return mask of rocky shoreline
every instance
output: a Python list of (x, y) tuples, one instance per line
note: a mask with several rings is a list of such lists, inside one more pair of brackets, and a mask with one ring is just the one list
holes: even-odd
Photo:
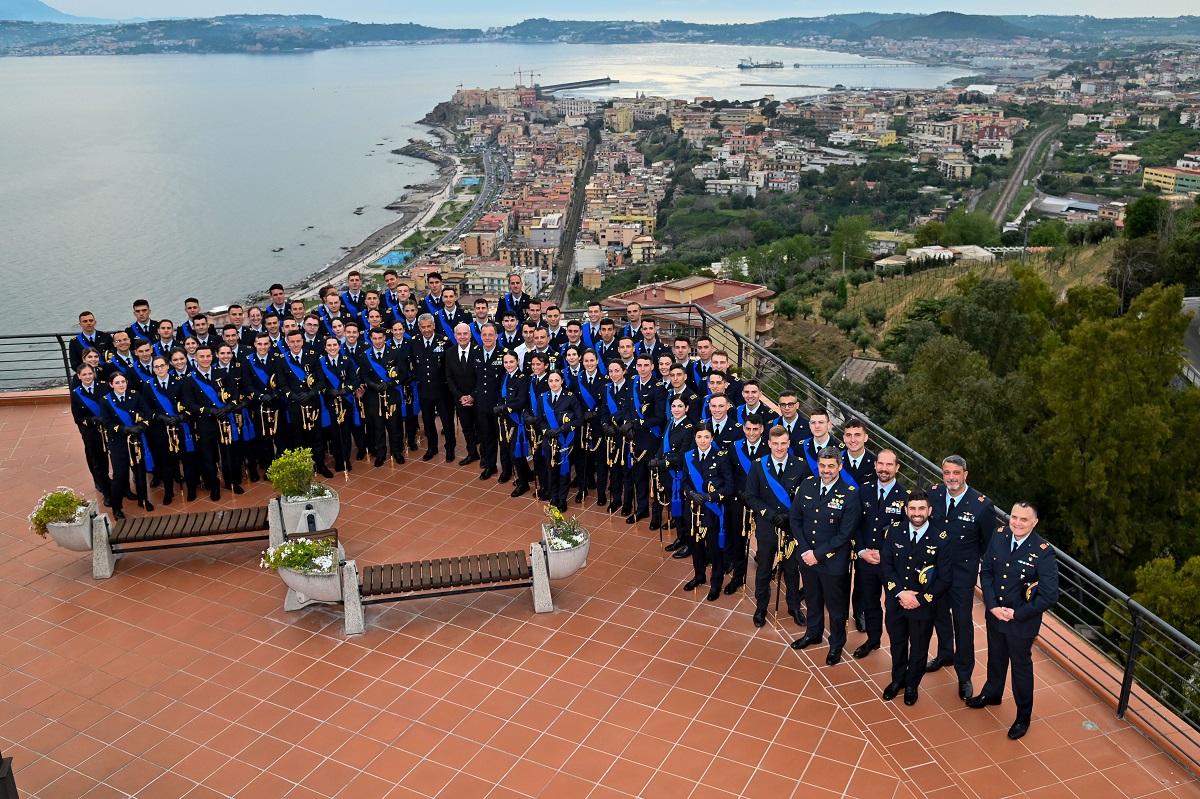
[[(403, 147), (392, 150), (392, 154), (428, 161), (438, 167), (437, 175), (430, 182), (403, 186), (407, 192), (384, 207), (401, 215), (396, 220), (378, 229), (335, 261), (296, 282), (286, 285), (289, 299), (312, 299), (323, 285), (342, 283), (349, 271), (367, 268), (434, 214), (441, 205), (450, 195), (462, 172), (461, 160), (446, 154), (441, 150), (454, 141), (453, 133), (440, 126), (432, 126), (429, 131), (437, 140), (436, 144), (413, 138)], [(265, 289), (245, 298), (242, 304), (259, 305), (269, 297)]]

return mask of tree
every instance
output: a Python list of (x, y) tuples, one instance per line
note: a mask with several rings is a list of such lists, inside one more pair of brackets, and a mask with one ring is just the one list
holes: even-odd
[(1028, 242), (1029, 246), (1042, 247), (1058, 247), (1067, 244), (1067, 225), (1063, 220), (1055, 219), (1043, 219), (1030, 230)]
[(1124, 225), (1125, 239), (1137, 239), (1158, 233), (1162, 218), (1170, 213), (1170, 207), (1162, 198), (1151, 195), (1144, 195), (1127, 206)]
[(857, 327), (861, 319), (860, 313), (856, 310), (848, 310), (837, 313), (834, 319), (836, 326), (849, 336)]
[(833, 294), (822, 299), (820, 307), (820, 315), (826, 324), (833, 320), (839, 312), (845, 308), (845, 302)]
[(940, 244), (944, 234), (945, 226), (942, 222), (930, 221), (920, 227), (914, 234), (914, 244), (918, 247), (925, 247)]
[[(987, 360), (990, 371), (1003, 376), (1018, 367), (1022, 357), (1035, 351), (1048, 330), (1048, 322), (1044, 314), (1045, 304), (1038, 308), (1038, 298), (1030, 297), (1021, 303), (1022, 283), (1016, 279), (959, 281), (960, 294), (950, 298), (943, 319), (951, 332), (969, 345)], [(1022, 304), (1034, 306), (1026, 313)]]
[(796, 311), (806, 321), (814, 312), (812, 303), (806, 301), (804, 302), (799, 302)]
[(823, 226), (821, 219), (818, 215), (810, 211), (803, 216), (800, 221), (800, 228), (802, 232), (807, 235), (812, 235), (821, 231)]
[(1000, 240), (999, 229), (987, 214), (980, 212), (968, 212), (960, 208), (952, 213), (946, 220), (942, 244), (946, 246), (960, 245), (995, 246)]
[(781, 296), (775, 303), (775, 312), (785, 317), (789, 320), (794, 319), (798, 312), (798, 304), (796, 298), (789, 296)]
[(1200, 440), (1200, 389), (1177, 390), (1173, 384), (1183, 363), (1182, 340), (1189, 320), (1181, 311), (1183, 288), (1153, 286), (1133, 300), (1128, 312), (1119, 318), (1086, 319), (1071, 330), (1066, 343), (1050, 355), (1041, 371), (1041, 390), (1049, 416), (1036, 427), (1046, 452), (1045, 479), (1052, 496), (1052, 516), (1074, 551), (1091, 562), (1093, 568), (1112, 581), (1128, 583), (1129, 570), (1148, 559), (1169, 554), (1186, 557), (1196, 553), (1195, 522), (1200, 506), (1200, 487), (1193, 480), (1177, 477), (1190, 471), (1195, 441)]
[(864, 307), (864, 314), (869, 324), (876, 328), (886, 320), (887, 316), (887, 311), (885, 306), (878, 304), (872, 304)]
[(831, 258), (835, 263), (839, 263), (844, 254), (847, 259), (864, 257), (868, 251), (869, 241), (867, 234), (870, 229), (870, 218), (864, 215), (842, 216), (834, 225), (831, 233), (830, 244)]
[(873, 342), (873, 336), (865, 330), (859, 330), (859, 332), (855, 335), (854, 342), (861, 352), (865, 354), (867, 350)]

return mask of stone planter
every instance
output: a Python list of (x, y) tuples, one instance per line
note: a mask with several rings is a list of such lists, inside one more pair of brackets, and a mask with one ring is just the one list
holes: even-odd
[(550, 546), (550, 525), (542, 524), (542, 536), (546, 549), (548, 570), (550, 579), (562, 579), (570, 576), (586, 565), (588, 554), (590, 550), (590, 534), (580, 545), (567, 549), (555, 549)]
[(295, 498), (283, 497), (279, 499), (284, 532), (288, 535), (309, 532), (306, 520), (306, 509), (310, 505), (316, 516), (316, 530), (320, 531), (334, 527), (340, 511), (340, 499), (336, 491), (327, 485), (322, 484), (328, 493), (324, 496), (312, 498)]
[(59, 546), (70, 551), (87, 552), (92, 551), (92, 518), (97, 515), (97, 501), (89, 500), (76, 516), (76, 521), (60, 523), (49, 523), (47, 527), (50, 535)]
[(342, 599), (342, 564), (346, 559), (345, 551), (339, 541), (337, 548), (338, 564), (333, 571), (325, 573), (308, 573), (282, 567), (277, 570), (281, 579), (288, 588), (284, 603), (284, 610), (289, 611), (299, 610), (312, 603), (339, 603)]

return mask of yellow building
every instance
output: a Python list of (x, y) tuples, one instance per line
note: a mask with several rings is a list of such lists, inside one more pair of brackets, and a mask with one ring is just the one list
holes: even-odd
[(611, 131), (618, 133), (625, 133), (633, 130), (634, 120), (633, 112), (632, 108), (626, 106), (618, 108), (606, 109), (604, 113), (605, 123), (606, 127)]

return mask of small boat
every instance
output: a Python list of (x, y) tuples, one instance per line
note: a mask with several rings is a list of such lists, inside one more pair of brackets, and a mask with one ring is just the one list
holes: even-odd
[(762, 68), (779, 69), (784, 67), (783, 62), (777, 60), (761, 62), (756, 62), (751, 58), (741, 59), (738, 65), (738, 69), (758, 69)]
[(281, 252), (282, 252), (284, 248), (282, 247), (277, 247), (272, 249), (272, 252), (276, 253)]

